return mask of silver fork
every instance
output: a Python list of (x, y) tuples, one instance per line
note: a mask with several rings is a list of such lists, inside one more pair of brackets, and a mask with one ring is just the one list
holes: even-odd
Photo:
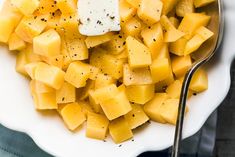
[(175, 131), (174, 144), (172, 148), (171, 157), (178, 157), (180, 153), (180, 146), (182, 138), (182, 133), (184, 117), (185, 110), (188, 91), (191, 79), (192, 79), (193, 75), (198, 68), (210, 60), (217, 50), (221, 42), (223, 35), (224, 24), (223, 9), (223, 4), (222, 0), (215, 0), (217, 1), (205, 7), (199, 9), (200, 12), (205, 12), (212, 17), (209, 25), (208, 26), (209, 29), (214, 32), (214, 36), (203, 45), (199, 50), (195, 52), (192, 56), (196, 61), (191, 67), (186, 74), (183, 83), (181, 91), (180, 99), (179, 104), (177, 120), (176, 127)]

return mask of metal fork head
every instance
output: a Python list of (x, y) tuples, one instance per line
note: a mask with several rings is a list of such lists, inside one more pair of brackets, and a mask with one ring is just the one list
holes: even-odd
[(200, 49), (193, 53), (192, 57), (195, 59), (195, 63), (192, 66), (188, 71), (185, 76), (181, 91), (181, 93), (179, 105), (178, 114), (175, 133), (174, 144), (172, 148), (172, 150), (171, 157), (178, 157), (179, 155), (180, 145), (182, 137), (182, 132), (185, 109), (189, 85), (193, 75), (198, 68), (209, 60), (214, 54), (218, 48), (221, 42), (223, 36), (224, 22), (223, 11), (223, 7), (222, 0), (217, 0), (214, 3), (205, 7), (198, 9), (199, 12), (205, 12), (209, 15), (211, 16), (211, 20), (208, 26), (209, 29), (214, 32), (214, 36), (200, 47)]

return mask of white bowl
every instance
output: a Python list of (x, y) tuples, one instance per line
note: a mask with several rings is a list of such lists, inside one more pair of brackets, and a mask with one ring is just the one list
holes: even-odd
[[(155, 150), (162, 150), (172, 145), (174, 134), (174, 127), (170, 125), (164, 125), (153, 122), (140, 130), (135, 131), (134, 141), (123, 142), (121, 147), (113, 143), (109, 137), (106, 142), (85, 138), (85, 126), (74, 134), (67, 130), (59, 116), (55, 114), (45, 113), (40, 113), (35, 110), (29, 90), (29, 83), (27, 79), (16, 73), (14, 68), (15, 64), (15, 55), (11, 52), (9, 53), (6, 47), (2, 46), (0, 48), (0, 123), (9, 128), (18, 131), (24, 132), (31, 136), (38, 146), (49, 153), (54, 155), (63, 157), (85, 155), (88, 157), (96, 156), (109, 157), (107, 156), (118, 157), (122, 156), (129, 157), (136, 156), (144, 151)], [(234, 27), (235, 29), (235, 22), (233, 16), (233, 9), (235, 6), (232, 0), (226, 0), (226, 19), (225, 38), (222, 44), (222, 48), (218, 52), (211, 62), (209, 62), (207, 67), (209, 74), (209, 89), (205, 92), (194, 97), (188, 102), (190, 110), (185, 119), (183, 138), (189, 137), (198, 131), (212, 112), (216, 109), (225, 97), (228, 92), (230, 85), (230, 68), (232, 60), (234, 57), (235, 49), (232, 42), (235, 35)]]

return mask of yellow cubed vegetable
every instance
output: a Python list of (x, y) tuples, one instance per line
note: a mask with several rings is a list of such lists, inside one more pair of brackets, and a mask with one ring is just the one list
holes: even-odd
[(125, 1), (127, 0), (120, 0), (119, 3), (119, 10), (120, 14), (121, 22), (125, 23), (126, 22), (136, 14), (136, 8), (133, 8), (130, 4)]
[(158, 23), (150, 27), (147, 27), (141, 31), (141, 35), (145, 44), (150, 49), (152, 57), (152, 59), (155, 59), (156, 57), (159, 53), (162, 46), (164, 42), (163, 39), (164, 39), (163, 36), (163, 31), (161, 25)]
[(20, 52), (26, 53), (25, 54), (27, 59), (30, 63), (33, 62), (38, 62), (42, 61), (41, 56), (37, 54), (34, 53), (33, 49), (33, 45), (29, 44), (25, 46), (27, 47), (26, 48), (21, 50)]
[(53, 29), (51, 29), (38, 36), (33, 39), (33, 45), (34, 53), (44, 56), (49, 57), (55, 56), (60, 54), (61, 40), (59, 34)]
[(57, 102), (56, 104), (55, 92), (51, 92), (47, 93), (36, 93), (37, 104), (36, 102), (35, 106), (36, 104), (36, 109), (41, 110), (46, 110), (57, 109), (58, 107)]
[(184, 54), (185, 55), (187, 55), (197, 50), (203, 43), (214, 35), (214, 33), (205, 27), (204, 28), (203, 26), (198, 29), (197, 29), (196, 33), (187, 43), (185, 47)]
[(125, 115), (124, 116), (124, 117), (128, 123), (132, 130), (133, 129), (134, 129), (144, 124), (145, 123), (149, 120), (148, 116), (146, 115), (142, 108), (143, 107), (137, 104), (132, 104), (131, 107), (132, 105), (132, 110)]
[(42, 14), (55, 13), (58, 8), (56, 4), (57, 2), (54, 0), (40, 0), (39, 6), (38, 9), (39, 14)]
[(164, 43), (160, 49), (159, 53), (157, 54), (156, 58), (153, 59), (160, 59), (167, 58), (170, 62), (170, 56), (169, 52), (168, 45), (167, 43)]
[(38, 0), (11, 0), (11, 3), (15, 6), (25, 15), (29, 15), (33, 13), (39, 6), (40, 1)]
[(196, 30), (202, 26), (206, 26), (209, 22), (211, 18), (210, 16), (200, 13), (189, 13), (185, 15), (180, 24), (178, 28), (178, 29), (186, 34), (185, 37), (186, 39), (190, 39), (194, 34)]
[(90, 75), (90, 69), (91, 69), (90, 65), (84, 63), (79, 61), (78, 61), (71, 63), (68, 68), (65, 75), (65, 80), (69, 83), (76, 87), (77, 88), (84, 87), (86, 85), (86, 81), (87, 81)]
[(66, 105), (61, 111), (61, 115), (67, 127), (72, 131), (73, 131), (85, 122), (86, 118), (84, 112), (83, 114), (81, 106), (77, 103), (73, 103)]
[(167, 42), (172, 42), (176, 41), (185, 35), (185, 33), (175, 28), (173, 24), (170, 21), (167, 16), (163, 15), (161, 18), (160, 22), (163, 28), (164, 32), (164, 41)]
[(170, 43), (169, 48), (171, 53), (172, 53), (178, 56), (182, 56), (184, 55), (185, 47), (188, 41), (186, 38), (183, 37), (179, 39), (174, 42)]
[(182, 82), (178, 80), (175, 80), (174, 82), (167, 87), (166, 92), (169, 96), (171, 98), (175, 98), (176, 99), (180, 98), (181, 90), (182, 86)]
[(49, 65), (44, 63), (45, 64), (40, 64), (36, 67), (35, 72), (35, 79), (38, 81), (42, 81), (40, 82), (44, 83), (49, 86), (54, 88), (55, 89), (60, 89), (64, 82), (64, 77), (65, 73), (60, 69), (57, 67)]
[(118, 93), (118, 89), (117, 89), (116, 85), (112, 84), (111, 85), (105, 86), (101, 88), (94, 90), (90, 90), (89, 93), (89, 99), (90, 103), (94, 110), (96, 112), (100, 113), (102, 109), (101, 108), (100, 103), (101, 103), (108, 99), (112, 98), (112, 96), (116, 95)]
[(215, 2), (215, 0), (194, 0), (194, 6), (197, 8), (205, 6), (213, 2)]
[(202, 69), (198, 69), (193, 76), (190, 84), (189, 88), (195, 92), (202, 92), (208, 89), (208, 77), (206, 71)]
[(166, 79), (155, 84), (155, 90), (158, 92), (165, 92), (166, 88), (166, 87), (174, 82), (174, 77), (173, 72), (170, 72), (170, 74)]
[(129, 125), (127, 121), (122, 117), (119, 118), (114, 120), (110, 122), (109, 128), (109, 132), (111, 136), (115, 143), (120, 143), (125, 141), (133, 137), (133, 134)]
[(126, 0), (132, 7), (137, 8), (139, 7), (141, 0)]
[(97, 76), (96, 80), (95, 78), (95, 83), (94, 88), (97, 89), (107, 86), (112, 84), (116, 84), (116, 80), (110, 76), (102, 73), (99, 73)]
[(162, 12), (163, 4), (161, 0), (141, 0), (140, 5), (138, 9), (137, 13), (140, 19), (144, 21), (147, 24), (151, 25), (158, 22), (160, 19), (160, 17)]
[(150, 51), (145, 45), (134, 38), (130, 36), (128, 36), (126, 40), (127, 49), (128, 53), (128, 58), (130, 67), (133, 68), (137, 68), (146, 67), (152, 64), (151, 56), (151, 52)]
[(35, 93), (41, 94), (44, 93), (51, 93), (56, 91), (54, 89), (39, 81), (35, 80), (31, 80), (30, 85), (35, 87), (33, 87)]
[(178, 28), (179, 24), (179, 19), (178, 19), (175, 17), (170, 17), (169, 19), (171, 23), (172, 23), (175, 28)]
[(111, 40), (113, 36), (113, 33), (106, 33), (106, 34), (98, 36), (88, 36), (85, 40), (86, 45), (88, 48), (92, 48), (107, 42)]
[(88, 79), (85, 87), (84, 87), (78, 90), (81, 90), (79, 91), (78, 92), (77, 97), (79, 100), (83, 100), (87, 99), (89, 95), (89, 91), (94, 89), (95, 87), (95, 81), (93, 80)]
[(150, 67), (152, 78), (153, 82), (155, 83), (161, 81), (165, 79), (170, 75), (171, 71), (171, 66), (169, 60), (167, 58), (163, 58), (161, 59), (155, 59)]
[(125, 36), (129, 36), (138, 37), (141, 30), (141, 24), (139, 20), (136, 18), (134, 17), (132, 18), (125, 23), (122, 27), (122, 30)]
[(178, 56), (173, 57), (172, 62), (172, 68), (173, 72), (178, 79), (179, 77), (184, 75), (188, 70), (191, 66), (192, 65), (192, 61), (190, 55), (185, 55), (187, 56), (182, 56), (178, 57)]
[[(162, 118), (167, 121), (167, 122), (171, 124), (176, 125), (178, 110), (179, 103), (179, 99), (168, 99), (164, 101), (160, 109), (161, 111), (160, 110)], [(188, 108), (186, 105), (186, 111), (187, 113)]]
[(111, 40), (104, 45), (107, 50), (108, 48), (108, 51), (112, 54), (117, 55), (121, 53), (125, 48), (126, 41), (124, 40), (126, 40), (124, 36), (122, 35), (124, 34), (116, 34), (118, 35), (114, 35)]
[(100, 71), (100, 69), (94, 66), (91, 66), (91, 73), (89, 79), (94, 80), (96, 80), (98, 75)]
[(168, 100), (168, 95), (165, 93), (156, 93), (153, 98), (153, 99), (148, 102), (144, 105), (144, 109), (145, 113), (149, 116), (151, 120), (161, 123), (166, 123), (165, 118), (164, 120), (162, 116), (161, 115), (161, 109), (160, 109), (163, 103), (167, 98)]
[(73, 33), (79, 33), (78, 30), (78, 22), (79, 24), (78, 16), (77, 12), (73, 13), (67, 14), (62, 14), (60, 17), (59, 23), (60, 27), (64, 29), (66, 31), (67, 35), (69, 34), (71, 35)]
[(61, 69), (62, 69), (64, 64), (64, 56), (63, 55), (59, 55), (57, 56), (49, 57), (41, 56), (40, 58), (45, 62), (50, 65), (52, 65), (57, 67)]
[(83, 39), (66, 39), (66, 42), (67, 50), (70, 56), (71, 60), (84, 60), (88, 59), (88, 49)]
[(16, 33), (12, 33), (10, 37), (8, 42), (9, 46), (9, 50), (21, 50), (25, 48), (26, 48), (26, 44)]
[(7, 43), (11, 35), (14, 30), (15, 26), (13, 25), (15, 24), (13, 18), (12, 20), (11, 16), (5, 16), (1, 15), (0, 18), (0, 24), (1, 22), (0, 29), (0, 42)]
[(84, 101), (78, 101), (78, 104), (81, 106), (82, 110), (82, 111), (85, 115), (87, 117), (89, 112), (94, 112), (90, 104), (88, 103), (90, 102)]
[(90, 138), (98, 139), (100, 140), (104, 140), (106, 136), (108, 130), (109, 120), (103, 115), (98, 114), (89, 112), (87, 118), (87, 119), (86, 136)]
[(41, 62), (31, 62), (33, 63), (29, 63), (25, 65), (24, 64), (24, 69), (30, 77), (31, 79), (35, 79), (35, 73), (36, 67), (40, 64), (45, 64)]
[(154, 84), (149, 84), (151, 85), (139, 85), (127, 86), (126, 89), (126, 93), (129, 100), (129, 101), (139, 104), (144, 104), (153, 98), (154, 94), (155, 87)]
[(183, 17), (187, 14), (189, 13), (193, 13), (195, 9), (194, 8), (194, 0), (179, 0), (179, 1), (176, 6), (176, 12), (177, 16), (182, 17)]
[(58, 8), (59, 8), (62, 13), (62, 14), (66, 14), (75, 13), (77, 10), (77, 6), (75, 2), (73, 1), (75, 0), (56, 0), (57, 3), (56, 4)]
[(125, 92), (123, 91), (119, 91), (117, 94), (113, 95), (112, 96), (110, 99), (107, 99), (100, 104), (106, 116), (109, 120), (112, 120), (124, 115), (128, 113), (132, 109)]
[(165, 15), (166, 15), (174, 9), (178, 1), (179, 0), (162, 0), (163, 4), (162, 14)]
[(22, 51), (18, 53), (16, 59), (16, 64), (15, 68), (17, 72), (25, 76), (28, 76), (27, 72), (26, 72), (24, 67), (27, 63), (28, 65), (28, 61), (24, 52)]
[(124, 68), (123, 71), (123, 83), (127, 86), (131, 85), (135, 85), (152, 84), (153, 82), (152, 78), (149, 68), (145, 68), (131, 69), (129, 65), (127, 64), (126, 64), (122, 67)]
[(72, 85), (66, 82), (64, 82), (61, 88), (57, 90), (56, 91), (56, 101), (58, 104), (71, 103), (75, 102), (76, 100), (76, 88)]

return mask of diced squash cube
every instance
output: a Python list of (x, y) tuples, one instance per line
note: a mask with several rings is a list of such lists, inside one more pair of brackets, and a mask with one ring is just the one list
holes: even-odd
[(137, 8), (139, 7), (141, 0), (126, 0), (132, 7)]
[(85, 87), (79, 89), (80, 91), (79, 90), (77, 95), (79, 100), (83, 100), (87, 99), (89, 95), (89, 91), (94, 89), (95, 87), (95, 81), (93, 80), (88, 79)]
[(91, 66), (91, 73), (89, 79), (94, 80), (96, 80), (100, 71), (100, 69), (94, 66)]
[(33, 63), (29, 63), (25, 65), (24, 64), (24, 69), (30, 77), (31, 79), (35, 79), (35, 73), (36, 67), (40, 64), (45, 64), (41, 62), (31, 62)]
[(119, 118), (114, 120), (115, 121), (110, 122), (109, 128), (109, 132), (111, 136), (115, 143), (120, 143), (125, 141), (133, 137), (133, 134), (129, 125), (127, 121), (122, 117)]
[(78, 29), (78, 22), (79, 24), (78, 16), (77, 12), (73, 13), (67, 14), (62, 14), (60, 17), (59, 24), (66, 32), (66, 34), (78, 33), (80, 36)]
[(16, 64), (15, 68), (17, 72), (23, 75), (28, 76), (27, 72), (26, 72), (24, 67), (27, 63), (28, 65), (28, 61), (24, 52), (22, 51), (18, 53), (16, 59)]
[[(179, 103), (179, 99), (169, 99), (165, 100), (160, 109), (161, 111), (160, 110), (162, 118), (166, 120), (167, 122), (171, 124), (176, 125), (178, 110)], [(186, 105), (186, 113), (188, 109), (188, 108)]]
[(119, 9), (121, 21), (124, 23), (126, 22), (136, 14), (136, 8), (134, 8), (129, 4), (125, 1), (127, 0), (120, 0), (119, 3)]
[(182, 86), (182, 82), (178, 80), (175, 80), (174, 82), (167, 87), (166, 92), (169, 96), (171, 98), (175, 98), (176, 99), (180, 98), (181, 90)]
[(64, 56), (63, 55), (59, 55), (57, 56), (49, 57), (41, 56), (40, 58), (45, 62), (50, 65), (52, 65), (57, 67), (61, 69), (62, 69), (64, 64)]
[(153, 59), (160, 59), (167, 58), (170, 62), (170, 56), (169, 52), (168, 45), (167, 43), (164, 43), (160, 49), (160, 50), (157, 56), (155, 56), (157, 57)]
[(90, 103), (93, 108), (95, 112), (101, 112), (101, 110), (100, 103), (104, 102), (106, 100), (111, 98), (118, 93), (118, 89), (117, 89), (116, 85), (112, 84), (111, 85), (105, 86), (105, 87), (94, 90), (90, 90), (89, 93), (89, 99)]
[(12, 33), (10, 37), (8, 42), (9, 46), (9, 50), (21, 50), (25, 48), (26, 47), (26, 43), (15, 33)]
[(129, 100), (129, 101), (139, 104), (144, 104), (153, 98), (154, 94), (155, 87), (154, 84), (149, 84), (151, 85), (139, 85), (127, 86), (126, 89), (126, 93)]
[(195, 9), (194, 8), (194, 0), (179, 0), (179, 1), (176, 6), (176, 12), (177, 16), (182, 17), (183, 17), (187, 14), (189, 13), (193, 13)]
[(65, 73), (60, 69), (58, 67), (52, 66), (49, 65), (44, 63), (45, 64), (40, 64), (36, 67), (35, 72), (35, 79), (38, 81), (42, 81), (40, 82), (44, 83), (49, 86), (54, 88), (55, 89), (60, 89), (64, 82), (64, 77)]
[(88, 114), (88, 113), (93, 112), (94, 112), (90, 104), (88, 103), (90, 102), (84, 101), (79, 101), (78, 103), (81, 107), (82, 108), (82, 112), (84, 113), (87, 118)]
[(54, 89), (39, 81), (34, 80), (33, 79), (30, 83), (31, 86), (35, 86), (33, 88), (35, 93), (41, 94), (44, 93), (51, 93), (56, 91)]
[(155, 83), (161, 81), (165, 79), (169, 76), (171, 72), (171, 68), (170, 66), (171, 66), (168, 59), (166, 58), (162, 58), (164, 59), (155, 59), (150, 67), (152, 78), (153, 82)]
[(105, 50), (101, 48), (94, 48), (91, 52), (91, 54), (89, 58), (90, 62), (91, 65), (95, 67), (100, 68), (102, 66), (102, 62), (99, 61), (103, 58), (103, 56), (108, 54), (109, 53)]
[(71, 59), (74, 60), (84, 60), (88, 59), (88, 49), (83, 39), (67, 39), (66, 41), (67, 49)]
[(33, 48), (35, 53), (43, 56), (50, 57), (55, 56), (60, 54), (61, 40), (59, 34), (53, 29), (51, 29), (38, 36), (33, 39)]
[(14, 30), (14, 20), (10, 17), (12, 16), (5, 16), (1, 15), (0, 18), (0, 24), (1, 22), (0, 29), (0, 42), (7, 43), (11, 35)]
[(76, 100), (76, 88), (72, 85), (66, 82), (64, 82), (61, 88), (57, 90), (56, 91), (56, 101), (58, 104), (71, 103), (75, 102)]
[[(128, 55), (127, 50), (126, 49), (122, 51), (119, 55), (115, 55), (116, 58), (120, 59), (124, 59), (127, 64), (128, 60), (127, 62)], [(126, 43), (126, 42), (125, 41), (125, 43)]]
[(33, 42), (33, 38), (37, 36), (45, 29), (47, 25), (46, 20), (47, 22), (47, 16), (25, 16), (20, 22), (18, 26), (16, 27), (15, 31), (18, 36), (25, 41), (31, 43)]
[(141, 31), (141, 35), (145, 44), (150, 50), (152, 57), (152, 59), (156, 58), (156, 57), (158, 54), (163, 44), (163, 31), (161, 25), (158, 23), (150, 27), (147, 27)]
[(124, 116), (126, 120), (131, 128), (132, 129), (134, 129), (142, 125), (148, 121), (149, 119), (147, 115), (145, 113), (140, 105), (136, 104), (132, 104), (131, 107), (132, 105), (132, 110), (129, 112)]
[(165, 118), (164, 120), (162, 116), (161, 115), (161, 109), (160, 109), (163, 103), (167, 98), (168, 100), (168, 95), (165, 93), (156, 93), (152, 100), (151, 100), (144, 105), (144, 110), (147, 115), (151, 118), (151, 120), (161, 123), (166, 123)]
[(126, 40), (127, 48), (128, 52), (128, 56), (129, 64), (131, 68), (138, 68), (145, 67), (149, 66), (152, 62), (151, 57), (151, 53), (147, 47), (143, 44), (134, 38), (130, 36), (128, 36)]
[(39, 2), (40, 4), (39, 0), (11, 0), (11, 3), (15, 6), (25, 15), (29, 15), (33, 13), (39, 6)]
[(192, 37), (196, 30), (202, 26), (206, 26), (209, 22), (211, 17), (207, 15), (200, 13), (189, 13), (185, 15), (180, 24), (178, 28), (181, 31), (187, 34), (185, 36), (186, 39), (190, 39)]
[(172, 23), (175, 28), (178, 28), (179, 24), (179, 20), (175, 17), (170, 17), (169, 19), (171, 23)]
[(125, 64), (123, 68), (124, 68), (123, 71), (123, 82), (126, 86), (133, 85), (138, 85), (151, 84), (153, 83), (151, 74), (149, 68), (145, 68), (131, 69), (129, 65), (127, 64)]
[(172, 68), (173, 72), (178, 79), (179, 77), (184, 75), (188, 70), (191, 67), (192, 63), (191, 57), (188, 54), (187, 56), (183, 56), (179, 57), (177, 56), (173, 57), (172, 62)]
[(112, 54), (117, 55), (121, 53), (125, 48), (126, 41), (125, 40), (125, 36), (124, 38), (123, 34), (116, 34), (118, 35), (114, 35), (112, 38), (112, 40), (111, 40), (104, 45), (107, 50), (108, 48), (108, 51)]
[(215, 0), (194, 0), (194, 5), (196, 8), (205, 6), (213, 2), (215, 2)]
[(160, 22), (163, 28), (164, 32), (164, 41), (167, 42), (173, 42), (179, 39), (185, 35), (186, 34), (181, 31), (176, 29), (172, 23), (170, 21), (167, 16), (163, 15), (161, 18)]
[(106, 116), (109, 120), (112, 120), (124, 115), (128, 113), (132, 109), (127, 97), (124, 91), (119, 91), (116, 95), (112, 95), (112, 98), (108, 99), (104, 101), (100, 104)]
[(21, 52), (25, 53), (27, 59), (30, 63), (33, 62), (38, 62), (42, 61), (41, 56), (37, 54), (34, 53), (33, 49), (33, 45), (29, 44), (25, 46), (27, 47), (19, 52)]
[(166, 79), (155, 84), (155, 91), (158, 92), (165, 92), (167, 86), (168, 86), (174, 82), (174, 76), (172, 72), (170, 74)]
[(186, 38), (183, 37), (179, 39), (174, 42), (170, 43), (169, 50), (170, 48), (170, 52), (178, 56), (182, 56), (184, 55), (185, 47), (188, 41)]
[(90, 75), (90, 65), (83, 63), (79, 61), (78, 61), (71, 63), (69, 66), (65, 75), (65, 80), (77, 88), (84, 87), (86, 85), (86, 81), (87, 81)]
[(132, 18), (125, 23), (122, 27), (122, 30), (125, 36), (129, 36), (138, 37), (141, 30), (141, 24), (139, 20), (136, 18), (134, 17)]
[(160, 20), (160, 17), (162, 12), (163, 4), (161, 0), (141, 0), (140, 5), (138, 9), (137, 13), (140, 19), (142, 19), (145, 23), (150, 25), (156, 23)]
[(202, 69), (198, 69), (193, 76), (192, 80), (191, 81), (190, 86), (189, 88), (195, 92), (202, 92), (208, 89), (208, 77), (206, 71)]
[(86, 46), (89, 48), (95, 47), (99, 45), (107, 42), (111, 40), (113, 36), (113, 34), (111, 33), (106, 33), (106, 34), (98, 36), (88, 36), (85, 40)]
[(61, 115), (67, 127), (72, 131), (74, 130), (84, 123), (86, 119), (85, 115), (82, 111), (82, 110), (81, 106), (77, 103), (73, 103), (66, 105), (61, 111)]
[(98, 77), (95, 79), (95, 85), (94, 85), (96, 90), (97, 89), (113, 84), (116, 84), (116, 80), (110, 76), (108, 75), (102, 74), (104, 73), (100, 73), (96, 76)]
[(194, 34), (193, 38), (188, 41), (185, 47), (184, 55), (187, 55), (195, 51), (207, 40), (212, 37), (214, 33), (212, 32), (208, 29), (202, 26), (203, 27), (201, 27), (197, 30), (195, 36)]
[(74, 0), (56, 0), (57, 3), (56, 4), (58, 8), (59, 8), (62, 13), (62, 14), (66, 14), (75, 13), (77, 9), (77, 6)]
[(45, 30), (54, 29), (57, 31), (58, 31), (59, 34), (63, 34), (60, 32), (63, 32), (63, 30), (59, 22), (60, 22), (61, 12), (58, 10), (57, 10), (53, 12), (49, 15), (47, 22), (47, 26)]
[(98, 114), (89, 112), (87, 118), (87, 122), (86, 135), (87, 137), (101, 140), (104, 140), (106, 136), (108, 130), (109, 120), (103, 115)]
[(56, 104), (55, 92), (51, 92), (47, 93), (36, 93), (36, 109), (41, 110), (46, 110), (57, 109), (58, 107), (57, 102)]
[(39, 6), (38, 9), (39, 14), (45, 14), (52, 13), (56, 12), (56, 11), (58, 8), (56, 4), (55, 5), (56, 1), (54, 0), (40, 0)]
[(162, 0), (163, 4), (162, 14), (165, 15), (166, 15), (174, 9), (178, 1), (179, 0)]

